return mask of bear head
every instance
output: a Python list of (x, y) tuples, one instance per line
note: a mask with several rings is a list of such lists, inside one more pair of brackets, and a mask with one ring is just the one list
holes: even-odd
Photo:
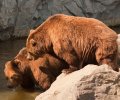
[(14, 88), (20, 85), (24, 88), (33, 88), (34, 86), (33, 78), (32, 73), (29, 67), (29, 60), (26, 59), (27, 55), (26, 48), (21, 49), (20, 51), (14, 59), (5, 63), (5, 67), (4, 72), (6, 78), (8, 82), (7, 81), (7, 86), (10, 88)]
[(42, 56), (47, 53), (51, 52), (52, 51), (51, 46), (52, 46), (51, 43), (50, 39), (48, 35), (44, 29), (38, 29), (40, 30), (35, 30), (31, 32), (31, 30), (26, 42), (26, 46), (28, 54), (27, 59), (32, 60), (32, 59), (36, 59)]

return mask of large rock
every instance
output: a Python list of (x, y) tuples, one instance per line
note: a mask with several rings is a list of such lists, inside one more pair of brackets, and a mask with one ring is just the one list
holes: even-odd
[(96, 65), (87, 65), (87, 66), (80, 70), (79, 70), (67, 75), (63, 73), (59, 76), (58, 77), (57, 79), (46, 92), (43, 93), (38, 96), (37, 96), (35, 100), (120, 100), (120, 72), (116, 72), (112, 70), (109, 66), (105, 65), (98, 66)]
[(120, 65), (120, 34), (118, 34), (118, 40), (117, 38), (118, 48), (118, 56), (117, 60), (119, 65)]
[(58, 13), (62, 13), (70, 15), (79, 16), (93, 17), (101, 20), (107, 24), (110, 25), (116, 25), (120, 24), (120, 4), (120, 0), (0, 0), (0, 40), (3, 40), (8, 39), (11, 37), (20, 37), (27, 36), (31, 28), (34, 28), (41, 24), (48, 16)]

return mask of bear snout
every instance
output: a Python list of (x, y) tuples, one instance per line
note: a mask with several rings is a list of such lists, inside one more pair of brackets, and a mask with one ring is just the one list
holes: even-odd
[(14, 75), (9, 78), (11, 79), (8, 79), (7, 86), (9, 88), (16, 88), (21, 82), (21, 76), (16, 74), (14, 74)]
[(12, 88), (14, 88), (14, 85), (10, 82), (8, 82), (7, 85), (7, 87), (11, 89)]

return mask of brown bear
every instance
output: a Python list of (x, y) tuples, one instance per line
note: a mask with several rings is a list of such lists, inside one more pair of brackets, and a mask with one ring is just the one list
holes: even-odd
[(6, 77), (8, 81), (8, 87), (13, 88), (19, 85), (21, 85), (23, 88), (28, 89), (32, 89), (36, 86), (35, 85), (45, 90), (49, 88), (51, 84), (61, 72), (62, 69), (67, 68), (68, 65), (65, 62), (58, 59), (54, 57), (49, 54), (46, 54), (42, 56), (44, 57), (40, 57), (36, 60), (32, 61), (27, 60), (27, 53), (26, 48), (23, 48), (12, 61), (8, 61), (5, 65), (5, 67), (4, 72)]
[(70, 16), (62, 14), (57, 14), (50, 17), (42, 24), (37, 28), (29, 34), (26, 44), (27, 49), (28, 53), (28, 59), (36, 59), (46, 53), (56, 56), (61, 59), (67, 62), (69, 66), (69, 69), (65, 70), (63, 70), (67, 73), (71, 72), (75, 70), (83, 68), (85, 65), (90, 64), (96, 64), (100, 65), (103, 64), (107, 64), (112, 67), (113, 70), (118, 71), (118, 67), (116, 63), (117, 49), (118, 48), (116, 40), (117, 38), (117, 34), (103, 23), (97, 19), (91, 18), (80, 17)]

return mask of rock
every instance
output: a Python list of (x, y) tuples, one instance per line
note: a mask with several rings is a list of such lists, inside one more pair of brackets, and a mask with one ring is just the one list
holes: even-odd
[(109, 25), (113, 25), (112, 26), (120, 24), (120, 13), (117, 12), (120, 12), (120, 1), (118, 0), (107, 0), (109, 1), (103, 0), (93, 0), (95, 1), (89, 0), (0, 0), (0, 40), (4, 40), (8, 39), (12, 37), (23, 37), (28, 36), (29, 30), (32, 28), (34, 28), (41, 24), (43, 21), (51, 15), (58, 13), (62, 13), (70, 15), (79, 16), (93, 17), (99, 19)]
[(117, 38), (118, 48), (118, 56), (117, 61), (120, 66), (120, 34), (118, 34), (118, 40)]
[(103, 65), (99, 66), (95, 65), (87, 65), (82, 69), (74, 72), (67, 75), (63, 73), (59, 76), (58, 76), (56, 80), (51, 86), (48, 90), (38, 96), (37, 96), (35, 100), (120, 100), (120, 72), (116, 72), (111, 69), (108, 65)]

